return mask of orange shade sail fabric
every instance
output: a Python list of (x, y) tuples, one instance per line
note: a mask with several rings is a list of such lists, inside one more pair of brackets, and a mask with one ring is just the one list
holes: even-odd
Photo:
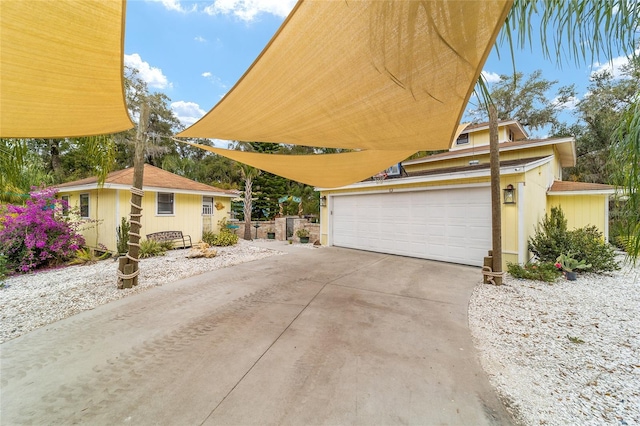
[[(397, 153), (448, 149), (483, 65), (512, 5), (510, 0), (458, 1), (415, 1), (301, 0), (259, 57), (226, 96), (200, 120), (176, 136), (282, 143), (319, 147), (363, 150), (356, 155), (330, 158), (362, 158), (348, 167), (328, 165), (321, 173), (325, 176), (347, 172), (343, 178), (331, 180), (353, 183), (375, 164), (380, 166), (375, 173), (397, 162)], [(259, 161), (252, 155), (252, 166), (263, 168), (268, 161), (273, 164), (270, 171), (283, 176), (301, 159), (289, 159)], [(304, 182), (316, 181), (316, 167), (310, 167), (304, 176), (295, 179)], [(387, 156), (388, 162), (372, 161)], [(332, 187), (323, 181), (319, 186)], [(320, 164), (326, 160), (309, 160)], [(223, 154), (232, 159), (236, 154)]]
[(55, 0), (45, 1), (23, 0), (1, 0), (0, 5), (0, 138), (51, 138), (105, 134), (126, 130), (133, 127), (126, 107), (123, 83), (123, 52), (125, 4), (124, 0)]

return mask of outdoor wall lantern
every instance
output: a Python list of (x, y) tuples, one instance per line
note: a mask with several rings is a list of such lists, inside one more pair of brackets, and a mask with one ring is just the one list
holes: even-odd
[(504, 190), (503, 188), (504, 194), (504, 204), (514, 204), (516, 203), (515, 198), (515, 189), (512, 184), (508, 184)]
[(326, 196), (322, 196), (321, 198), (320, 196), (320, 206), (322, 207), (326, 207), (327, 203), (327, 198)]

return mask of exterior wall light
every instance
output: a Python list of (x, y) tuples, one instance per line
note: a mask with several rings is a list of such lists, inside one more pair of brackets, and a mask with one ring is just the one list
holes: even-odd
[(516, 203), (515, 194), (515, 189), (512, 184), (508, 184), (504, 190), (503, 188), (504, 196), (504, 204), (514, 204)]
[(322, 196), (321, 198), (320, 196), (320, 206), (322, 207), (326, 207), (327, 203), (327, 198), (326, 196)]

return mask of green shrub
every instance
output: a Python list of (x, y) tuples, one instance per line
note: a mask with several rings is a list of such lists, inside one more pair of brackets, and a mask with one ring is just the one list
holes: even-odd
[(573, 230), (567, 230), (567, 221), (560, 207), (554, 207), (537, 226), (534, 236), (529, 239), (529, 250), (536, 255), (540, 262), (555, 262), (559, 255), (570, 253), (577, 259), (583, 260), (592, 266), (587, 271), (596, 272), (603, 272), (619, 269), (619, 265), (615, 260), (615, 253), (613, 247), (604, 242), (602, 234), (595, 226), (588, 226)]
[(164, 255), (166, 250), (160, 243), (154, 240), (147, 239), (140, 242), (139, 258), (146, 258), (155, 256)]
[(3, 281), (6, 277), (8, 272), (7, 267), (7, 261), (6, 257), (2, 254), (0, 254), (0, 281)]
[(238, 235), (235, 234), (227, 227), (228, 223), (225, 217), (217, 222), (220, 229), (219, 235), (209, 231), (204, 232), (202, 236), (202, 241), (212, 246), (229, 246), (237, 244), (238, 240)]
[(513, 263), (508, 262), (507, 265), (509, 274), (516, 278), (520, 278), (534, 280), (549, 282), (553, 282), (561, 275), (561, 271), (551, 262), (529, 263), (523, 266)]
[(238, 240), (238, 235), (233, 233), (228, 230), (221, 230), (220, 234), (216, 235), (210, 244), (212, 246), (229, 246), (237, 244)]
[(123, 254), (128, 252), (129, 233), (130, 229), (130, 223), (125, 217), (121, 217), (121, 225), (117, 227), (117, 247), (118, 253)]
[(216, 238), (216, 234), (210, 231), (204, 231), (202, 237), (202, 241), (212, 246)]
[(568, 231), (569, 243), (574, 258), (583, 260), (592, 266), (585, 270), (593, 272), (603, 272), (616, 270), (620, 268), (619, 264), (615, 259), (615, 252), (612, 246), (603, 241), (602, 233), (594, 226), (588, 226), (578, 229)]
[(168, 241), (160, 241), (159, 243), (161, 247), (165, 252), (173, 249), (174, 247), (174, 241), (170, 241), (170, 240)]
[(99, 255), (96, 254), (95, 250), (87, 247), (79, 249), (76, 252), (75, 258), (68, 263), (71, 265), (78, 265), (93, 264), (99, 261), (107, 259), (111, 256), (111, 252), (105, 251)]
[(529, 239), (529, 250), (542, 262), (554, 262), (559, 255), (570, 251), (569, 238), (567, 228), (567, 221), (561, 208), (557, 207), (552, 207), (550, 215), (545, 214), (544, 218), (536, 227), (535, 235)]

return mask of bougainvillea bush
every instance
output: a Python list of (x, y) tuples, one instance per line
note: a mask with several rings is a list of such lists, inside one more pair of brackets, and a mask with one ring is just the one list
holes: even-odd
[(30, 193), (31, 198), (26, 201), (25, 205), (8, 205), (3, 215), (0, 219), (0, 251), (6, 259), (7, 270), (17, 272), (28, 272), (40, 267), (61, 263), (73, 257), (75, 253), (84, 243), (84, 239), (77, 231), (77, 224), (63, 214), (63, 208), (67, 209), (66, 201), (54, 198), (58, 190), (51, 188), (34, 190)]

